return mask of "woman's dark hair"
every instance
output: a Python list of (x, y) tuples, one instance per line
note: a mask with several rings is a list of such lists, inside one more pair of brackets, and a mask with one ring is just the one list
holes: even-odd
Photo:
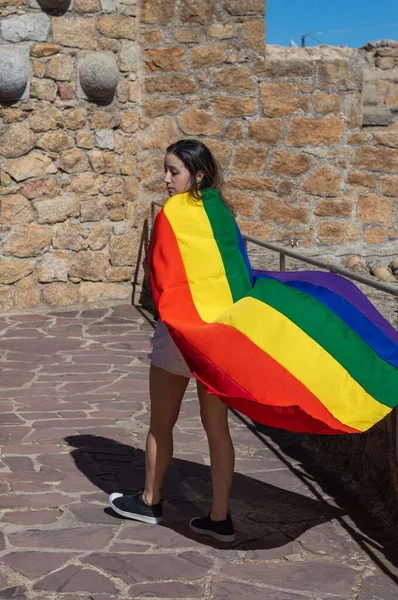
[[(191, 177), (191, 193), (194, 199), (201, 200), (200, 190), (211, 188), (216, 189), (219, 193), (223, 202), (232, 213), (232, 207), (224, 199), (222, 195), (223, 179), (218, 163), (209, 149), (203, 142), (191, 139), (184, 139), (171, 144), (166, 151), (167, 154), (171, 153), (178, 157), (184, 164), (190, 173)], [(197, 181), (196, 174), (201, 171), (204, 175), (200, 182)]]

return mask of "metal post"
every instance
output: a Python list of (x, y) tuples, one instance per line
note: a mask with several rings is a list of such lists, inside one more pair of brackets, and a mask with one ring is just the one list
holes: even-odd
[(280, 258), (279, 263), (279, 270), (282, 272), (286, 271), (286, 256), (284, 253), (280, 252), (279, 257)]

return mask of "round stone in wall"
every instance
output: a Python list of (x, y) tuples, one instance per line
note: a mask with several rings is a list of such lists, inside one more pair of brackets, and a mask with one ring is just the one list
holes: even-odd
[(18, 100), (23, 94), (28, 83), (29, 75), (29, 62), (22, 54), (7, 47), (0, 48), (0, 101), (11, 101)]
[(90, 98), (101, 100), (105, 100), (109, 99), (114, 95), (120, 76), (116, 61), (113, 56), (102, 52), (89, 54), (80, 62), (79, 69), (79, 79), (81, 87), (85, 94)]
[(39, 5), (44, 9), (59, 10), (66, 10), (69, 6), (71, 2), (71, 0), (37, 0)]

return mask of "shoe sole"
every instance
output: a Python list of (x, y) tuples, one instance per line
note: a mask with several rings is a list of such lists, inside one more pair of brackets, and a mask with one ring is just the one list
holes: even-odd
[(217, 540), (217, 541), (229, 543), (234, 542), (236, 537), (235, 534), (225, 535), (219, 534), (210, 530), (204, 530), (196, 527), (190, 523), (189, 522), (189, 526), (190, 530), (198, 534), (207, 536)]
[(139, 514), (131, 513), (122, 510), (117, 507), (111, 502), (109, 502), (109, 505), (115, 513), (126, 518), (150, 524), (159, 524), (163, 521), (163, 517), (159, 517), (157, 518)]

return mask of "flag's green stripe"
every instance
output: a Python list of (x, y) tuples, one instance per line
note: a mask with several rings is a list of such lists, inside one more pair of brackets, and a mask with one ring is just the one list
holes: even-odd
[(248, 293), (251, 287), (250, 277), (243, 257), (240, 251), (237, 236), (236, 223), (231, 213), (222, 202), (217, 190), (213, 189), (208, 189), (201, 192), (203, 200), (204, 207), (212, 228), (214, 237), (221, 255), (234, 303)]
[[(398, 392), (398, 370), (382, 359), (341, 319), (331, 310), (319, 301), (303, 292), (291, 288), (271, 278), (258, 280), (249, 295), (269, 305), (287, 317), (322, 347), (341, 364), (356, 381), (377, 401), (392, 408), (396, 405)], [(266, 329), (266, 323), (261, 325)]]

